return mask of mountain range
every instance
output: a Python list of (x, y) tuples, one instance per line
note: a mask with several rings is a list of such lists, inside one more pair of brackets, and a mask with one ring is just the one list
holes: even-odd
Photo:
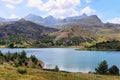
[[(55, 26), (63, 23), (64, 24), (65, 23), (74, 21), (85, 18), (88, 16), (85, 14), (79, 16), (67, 17), (63, 19), (58, 18), (60, 19), (56, 19), (56, 18), (52, 16), (48, 16), (44, 18), (40, 16), (32, 14), (28, 14), (28, 15), (20, 19), (24, 19), (28, 21), (29, 21), (42, 25), (50, 27), (54, 27)], [(0, 18), (0, 22), (6, 22), (13, 21), (17, 21), (20, 20), (16, 18), (14, 19), (10, 19)]]
[[(9, 45), (7, 44), (14, 41), (10, 38), (12, 38), (16, 39), (18, 42), (20, 39), (20, 42), (22, 45), (25, 39), (26, 44), (29, 40), (30, 43), (27, 44), (34, 45), (32, 44), (39, 46), (48, 46), (46, 45), (53, 46), (61, 45), (64, 46), (71, 46), (80, 45), (87, 42), (89, 43), (93, 43), (101, 41), (105, 41), (103, 40), (98, 40), (98, 37), (104, 39), (108, 39), (106, 40), (113, 39), (120, 40), (120, 24), (104, 23), (95, 15), (91, 15), (89, 16), (85, 14), (79, 16), (67, 17), (63, 19), (57, 19), (52, 16), (48, 16), (44, 18), (43, 17), (32, 14), (30, 14), (25, 17), (20, 19), (8, 19), (0, 18), (0, 39), (4, 39), (2, 40), (0, 40), (0, 43)], [(16, 41), (14, 40), (16, 44), (17, 44)], [(19, 40), (18, 38), (19, 36)], [(32, 39), (32, 43), (31, 41)], [(40, 45), (37, 45), (38, 44)]]
[(43, 17), (32, 14), (30, 14), (25, 17), (23, 19), (34, 22), (38, 24), (45, 25), (46, 26), (53, 27), (57, 25), (63, 24), (69, 22), (70, 22), (84, 18), (88, 17), (86, 16), (88, 15), (84, 14), (80, 16), (67, 17), (63, 19), (58, 18), (60, 19), (56, 19), (56, 18), (52, 16), (48, 16), (44, 18)]

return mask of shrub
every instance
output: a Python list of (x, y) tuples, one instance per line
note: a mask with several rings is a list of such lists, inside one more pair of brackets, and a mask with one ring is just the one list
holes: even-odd
[(18, 65), (22, 66), (22, 60), (20, 58), (18, 61)]
[(108, 70), (108, 65), (106, 61), (105, 60), (101, 62), (97, 68), (95, 68), (96, 73), (101, 74), (107, 74)]
[(18, 73), (23, 74), (27, 73), (27, 70), (25, 69), (18, 69), (18, 71), (17, 69)]
[(18, 62), (14, 62), (14, 67), (18, 67), (19, 66)]
[(119, 75), (119, 70), (117, 66), (113, 65), (113, 66), (109, 68), (109, 73), (112, 75)]

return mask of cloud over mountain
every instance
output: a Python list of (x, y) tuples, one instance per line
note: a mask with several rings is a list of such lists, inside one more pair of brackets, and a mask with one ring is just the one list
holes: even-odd
[(120, 18), (112, 18), (114, 19), (107, 20), (107, 22), (113, 23), (117, 24), (115, 23), (120, 24)]
[(18, 18), (20, 17), (14, 14), (11, 14), (9, 18), (12, 19)]
[(29, 7), (33, 7), (39, 9), (40, 11), (44, 11), (48, 13), (48, 15), (52, 15), (56, 17), (60, 17), (63, 18), (69, 15), (70, 16), (74, 16), (79, 14), (79, 11), (75, 9), (78, 7), (76, 6), (80, 6), (81, 3), (80, 0), (49, 0), (45, 2), (42, 1), (44, 0), (39, 0), (33, 1), (35, 0), (28, 0), (28, 2), (27, 6)]
[(88, 6), (84, 8), (83, 8), (80, 13), (83, 14), (83, 13), (90, 14), (96, 12), (96, 11)]

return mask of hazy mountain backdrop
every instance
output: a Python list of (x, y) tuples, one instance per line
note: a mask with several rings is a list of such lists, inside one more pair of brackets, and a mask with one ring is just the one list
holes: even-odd
[[(105, 23), (104, 23), (95, 15), (87, 16), (89, 15), (84, 14), (80, 16), (67, 17), (63, 19), (57, 19), (52, 16), (48, 16), (44, 18), (40, 16), (32, 14), (30, 14), (25, 17), (19, 20), (20, 19), (8, 19), (0, 18), (0, 39), (4, 39), (0, 41), (2, 42), (0, 43), (9, 45), (10, 41), (12, 42), (11, 37), (13, 38), (13, 37), (22, 43), (24, 41), (27, 43), (30, 39), (30, 41), (33, 46), (33, 42), (35, 46), (35, 44), (39, 44), (43, 46), (48, 46), (46, 45), (53, 46), (58, 46), (56, 45), (65, 46), (78, 46), (87, 42), (87, 43), (92, 44), (102, 41), (111, 40), (115, 39), (116, 40), (120, 40), (120, 26), (119, 24)], [(21, 39), (18, 39), (18, 37), (21, 37)], [(8, 43), (5, 41), (8, 40)], [(103, 40), (98, 40), (101, 39)], [(26, 37), (26, 41), (25, 39)], [(32, 39), (32, 43), (31, 41)]]

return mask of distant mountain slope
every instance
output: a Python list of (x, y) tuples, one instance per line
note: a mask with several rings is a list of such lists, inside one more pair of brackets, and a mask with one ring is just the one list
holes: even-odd
[(32, 14), (30, 14), (25, 17), (23, 19), (34, 22), (35, 23), (46, 26), (50, 27), (55, 25), (57, 21), (57, 19), (56, 19), (52, 16), (48, 16), (44, 18), (40, 16)]
[(41, 23), (42, 25), (43, 18), (40, 16), (39, 16), (32, 14), (30, 14), (25, 17), (23, 19), (37, 23)]
[(84, 18), (89, 17), (85, 14), (82, 14), (84, 15), (70, 17), (67, 17), (62, 20), (63, 23), (76, 21)]
[(86, 16), (88, 15), (84, 14), (79, 16), (67, 17), (63, 19), (59, 19), (61, 18), (56, 19), (56, 18), (52, 16), (48, 16), (44, 18), (40, 17), (42, 16), (33, 15), (35, 14), (30, 14), (23, 18), (23, 19), (27, 20), (40, 24), (51, 27), (53, 27), (59, 24), (62, 25), (60, 24), (74, 21), (88, 17)]
[(104, 27), (114, 30), (116, 32), (120, 32), (120, 24), (117, 24), (108, 23), (104, 24)]
[(48, 16), (46, 17), (45, 17), (43, 21), (44, 25), (45, 25), (50, 27), (51, 25), (51, 27), (56, 25), (57, 21), (57, 19), (56, 19), (52, 16)]
[(0, 18), (0, 22), (4, 22), (6, 20), (4, 18)]
[(103, 27), (99, 28), (95, 31), (95, 33), (100, 35), (101, 36), (105, 37), (109, 39), (113, 39), (120, 40), (120, 24), (115, 24), (109, 23), (105, 23), (104, 22)]
[(87, 47), (86, 48), (86, 49), (91, 50), (120, 50), (120, 41), (111, 40), (113, 41), (109, 41), (97, 43), (94, 45)]
[(57, 31), (57, 29), (45, 27), (43, 26), (41, 26), (32, 22), (21, 19), (22, 20), (9, 22), (0, 23), (0, 38), (6, 38), (12, 35), (17, 36), (21, 36), (30, 38), (37, 39), (41, 38), (43, 36), (55, 31)]
[(96, 32), (98, 29), (103, 27), (104, 25), (100, 19), (95, 15), (90, 15), (92, 16), (88, 16), (84, 18), (72, 21), (73, 22), (69, 22), (57, 25), (56, 27), (61, 28), (72, 26), (76, 26), (84, 29), (87, 30), (94, 32)]
[(19, 19), (18, 18), (8, 19), (7, 19), (0, 17), (0, 22), (5, 22), (14, 21), (18, 21)]
[(82, 24), (88, 25), (92, 25), (101, 26), (102, 25), (102, 21), (95, 15), (90, 15), (92, 16), (89, 16), (78, 21)]
[(55, 41), (59, 41), (63, 44), (66, 45), (70, 45), (68, 46), (73, 45), (79, 45), (84, 42), (91, 42), (96, 39), (97, 36), (94, 34), (86, 30), (82, 29), (78, 27), (70, 27), (66, 28), (57, 32), (54, 32), (49, 35), (50, 36), (51, 36), (55, 37)]
[(70, 26), (76, 26), (81, 28), (85, 30), (89, 30), (88, 31), (101, 36), (104, 37), (108, 38), (112, 39), (110, 38), (120, 40), (120, 24), (105, 23), (104, 23), (99, 19), (100, 18), (95, 15), (90, 15), (92, 16), (87, 16), (87, 17), (82, 19), (74, 20), (70, 22), (64, 23), (62, 23), (56, 26), (57, 28), (61, 29), (66, 28)]
[(76, 26), (90, 31), (95, 32), (99, 29), (98, 28), (104, 27), (104, 23), (102, 23), (102, 21), (95, 15), (88, 16), (85, 14), (78, 16), (67, 17), (63, 19), (57, 19), (52, 16), (48, 16), (44, 18), (40, 17), (42, 16), (33, 15), (35, 14), (30, 14), (27, 16), (23, 18), (26, 20), (28, 20), (39, 24), (42, 25), (50, 27), (59, 28), (63, 28), (71, 26)]

